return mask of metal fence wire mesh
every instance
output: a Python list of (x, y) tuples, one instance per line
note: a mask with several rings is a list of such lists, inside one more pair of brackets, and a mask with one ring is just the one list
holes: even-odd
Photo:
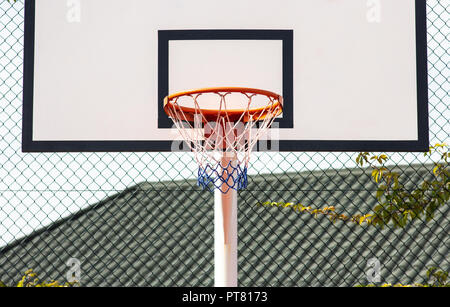
[[(32, 269), (43, 279), (65, 281), (77, 265), (81, 286), (212, 286), (214, 273), (213, 260), (213, 194), (195, 186), (197, 168), (191, 153), (65, 153), (25, 154), (21, 152), (22, 106), (22, 78), (24, 19), (24, 3), (0, 0), (0, 280), (8, 284), (15, 284), (27, 269)], [(367, 277), (371, 261), (378, 261), (380, 268), (380, 283), (425, 283), (427, 268), (434, 266), (450, 271), (450, 213), (448, 203), (439, 210), (430, 222), (414, 221), (402, 229), (369, 227), (340, 222), (333, 224), (325, 217), (316, 217), (281, 208), (257, 206), (259, 202), (299, 202), (312, 207), (336, 206), (336, 211), (349, 215), (366, 213), (378, 203), (375, 194), (377, 187), (371, 178), (370, 171), (359, 168), (355, 164), (356, 153), (257, 153), (252, 157), (248, 189), (239, 193), (239, 285), (244, 286), (350, 286), (369, 283)], [(432, 144), (446, 142), (450, 132), (449, 91), (449, 1), (429, 0), (428, 5), (428, 45), (430, 120), (430, 138)], [(413, 189), (424, 180), (432, 177), (433, 163), (439, 156), (424, 157), (421, 153), (388, 153), (392, 160), (390, 166), (398, 172), (406, 186)]]

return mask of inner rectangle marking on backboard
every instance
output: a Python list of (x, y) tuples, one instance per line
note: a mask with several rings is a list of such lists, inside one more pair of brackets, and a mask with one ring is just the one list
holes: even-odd
[(197, 88), (224, 86), (235, 86), (265, 89), (284, 95), (284, 117), (277, 119), (281, 128), (293, 128), (292, 112), (293, 108), (293, 30), (162, 30), (158, 32), (159, 42), (159, 109), (158, 128), (172, 128), (172, 123), (163, 110), (163, 98), (169, 94)]

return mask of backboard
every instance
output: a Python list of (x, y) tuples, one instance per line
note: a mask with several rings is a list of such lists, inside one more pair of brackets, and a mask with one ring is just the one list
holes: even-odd
[(204, 87), (231, 86), (257, 88), (278, 93), (284, 97), (284, 111), (262, 143), (270, 138), (276, 146), (258, 146), (257, 150), (304, 151), (428, 151), (428, 100), (427, 79), (426, 0), (216, 0), (26, 0), (25, 21), (23, 152), (140, 151), (170, 151), (180, 149), (173, 141), (181, 138), (163, 110), (163, 99), (170, 93)]

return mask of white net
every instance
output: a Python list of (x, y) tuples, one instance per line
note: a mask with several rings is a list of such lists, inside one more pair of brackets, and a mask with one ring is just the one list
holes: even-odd
[(258, 141), (267, 131), (274, 121), (282, 112), (282, 97), (273, 93), (249, 89), (214, 89), (188, 92), (167, 97), (165, 103), (165, 110), (169, 117), (173, 120), (178, 131), (192, 151), (199, 166), (198, 175), (198, 183), (202, 188), (211, 190), (216, 188), (225, 193), (230, 189), (241, 190), (247, 186), (247, 170), (251, 154)]

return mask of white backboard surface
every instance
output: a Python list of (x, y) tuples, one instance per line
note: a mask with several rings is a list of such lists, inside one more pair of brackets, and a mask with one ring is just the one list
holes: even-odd
[(175, 93), (184, 91), (188, 89), (214, 87), (218, 84), (235, 85), (254, 88), (267, 89), (277, 93), (282, 93), (283, 87), (283, 71), (282, 67), (283, 51), (282, 41), (274, 40), (178, 40), (169, 42), (169, 93)]
[(178, 137), (177, 132), (169, 127), (170, 120), (161, 112), (162, 98), (167, 94), (195, 88), (222, 86), (254, 87), (276, 92), (285, 96), (285, 112), (271, 136), (280, 140), (281, 151), (411, 151), (426, 150), (428, 145), (425, 0), (369, 0), (232, 0), (222, 1), (200, 0), (38, 0), (26, 0), (25, 58), (24, 73), (24, 122), (23, 151), (168, 151), (172, 140)]

